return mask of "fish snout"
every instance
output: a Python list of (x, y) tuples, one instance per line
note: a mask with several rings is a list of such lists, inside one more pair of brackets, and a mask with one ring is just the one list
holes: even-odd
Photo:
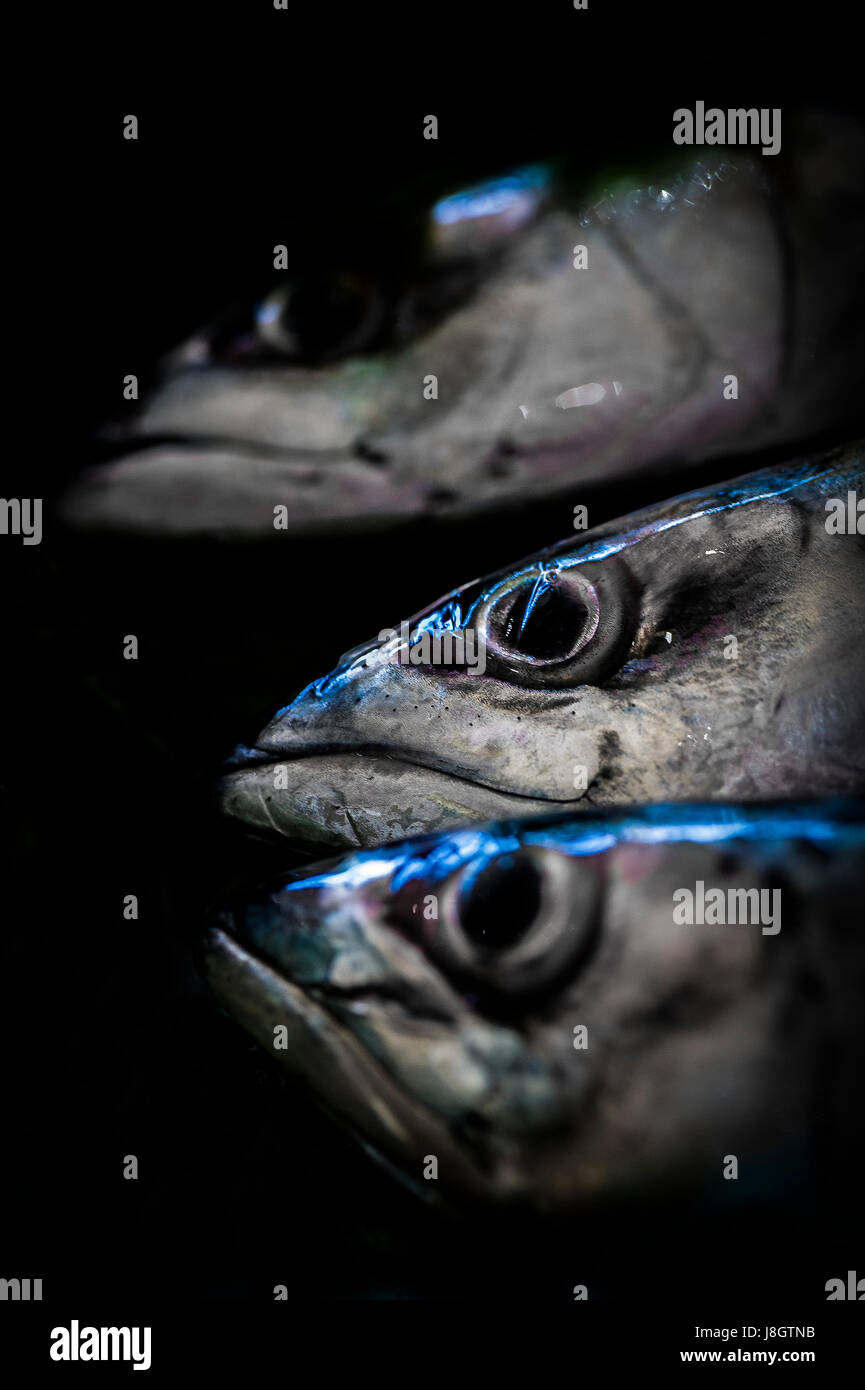
[(222, 773), (227, 774), (241, 768), (263, 763), (270, 761), (272, 755), (263, 749), (241, 743), (235, 746), (232, 750), (223, 760), (221, 766)]

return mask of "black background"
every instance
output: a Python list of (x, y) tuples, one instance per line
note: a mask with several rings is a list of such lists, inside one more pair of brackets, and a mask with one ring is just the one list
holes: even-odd
[[(3, 537), (4, 768), (2, 778), (4, 1013), (3, 1276), (40, 1277), (62, 1320), (121, 1296), (127, 1322), (156, 1298), (269, 1300), (278, 1282), (297, 1298), (570, 1299), (574, 1283), (588, 1283), (594, 1298), (678, 1305), (683, 1293), (747, 1306), (818, 1307), (826, 1279), (865, 1262), (845, 1209), (812, 1210), (795, 1191), (758, 1205), (618, 1214), (555, 1229), (428, 1211), (343, 1138), (206, 997), (189, 950), (211, 898), (258, 862), (214, 817), (210, 787), (218, 760), (347, 648), (473, 575), (497, 568), (568, 531), (562, 503), (459, 525), (413, 525), (384, 540), (280, 540), (261, 546), (73, 537), (48, 514), (39, 548)], [(21, 239), (7, 261), (10, 347), (6, 424), (23, 427), (4, 464), (3, 495), (51, 497), (93, 455), (92, 432), (116, 408), (122, 376), (139, 371), (259, 277), (278, 241), (302, 264), (351, 244), (387, 248), (393, 212), (478, 176), (562, 150), (579, 150), (588, 173), (668, 147), (672, 110), (693, 103), (795, 107), (821, 98), (846, 109), (858, 102), (843, 11), (615, 4), (445, 7), (295, 7), (285, 15), (262, 3), (220, 9), (184, 4), (125, 8), (51, 21), (51, 69), (36, 38), (22, 42), (18, 58), (27, 77), (11, 132), (9, 229)], [(675, 477), (588, 496), (597, 522), (675, 492)], [(690, 487), (725, 477), (724, 461), (690, 475)], [(139, 635), (140, 660), (122, 660), (124, 634)], [(139, 116), (139, 142), (122, 140), (124, 114)], [(138, 1155), (140, 1180), (122, 1180), (123, 1155)], [(440, 140), (422, 140), (422, 118), (438, 115)], [(139, 895), (139, 921), (123, 921), (125, 894)]]

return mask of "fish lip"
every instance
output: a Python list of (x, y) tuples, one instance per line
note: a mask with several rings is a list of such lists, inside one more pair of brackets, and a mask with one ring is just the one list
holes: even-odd
[[(439, 1013), (434, 999), (425, 994), (419, 1006), (410, 975), (400, 973), (398, 981), (368, 981), (361, 984), (339, 984), (326, 979), (310, 981), (261, 947), (249, 929), (243, 908), (243, 897), (236, 898), (242, 909), (235, 913), (231, 897), (222, 899), (206, 915), (196, 948), (199, 965), (206, 952), (217, 947), (220, 935), (230, 941), (239, 952), (305, 998), (339, 1035), (347, 1035), (370, 1062), (381, 1068), (406, 1103), (422, 1113), (426, 1125), (438, 1130), (449, 1127), (447, 1112), (442, 1113), (424, 1088), (382, 1059), (342, 1010), (386, 1005), (395, 998), (417, 1020), (431, 1019), (450, 1026), (455, 1023), (449, 1012)], [(499, 1116), (493, 1124), (501, 1133), (520, 1145), (537, 1131), (558, 1130), (563, 1123), (561, 1091), (554, 1077), (546, 1076), (551, 1089), (542, 1113), (528, 1123), (517, 1114)], [(432, 987), (455, 988), (449, 973), (424, 952), (424, 965), (432, 979)], [(501, 1028), (504, 1024), (471, 1004), (480, 1025)], [(222, 1006), (234, 1015), (230, 994), (222, 999)], [(302, 883), (309, 873), (300, 870), (294, 877)], [(517, 1029), (527, 1056), (534, 1055)], [(390, 927), (386, 929), (396, 938), (401, 934)], [(491, 1077), (496, 1075), (496, 1064), (491, 1063)], [(474, 1110), (470, 1103), (465, 1112), (470, 1116)], [(492, 1161), (491, 1149), (485, 1161)]]
[[(339, 1069), (345, 1074), (345, 1047), (362, 1059), (367, 1085), (361, 1089), (348, 1075), (348, 1091), (338, 1096), (335, 1110), (332, 1096), (325, 1096), (325, 1109), (344, 1120), (360, 1144), (378, 1158), (393, 1164), (402, 1181), (411, 1183), (410, 1161), (417, 1150), (445, 1151), (458, 1169), (452, 1197), (462, 1188), (476, 1197), (498, 1202), (508, 1193), (499, 1193), (496, 1178), (451, 1136), (448, 1123), (422, 1098), (416, 1097), (411, 1089), (389, 1073), (361, 1040), (354, 1036), (336, 1016), (325, 997), (319, 997), (297, 983), (234, 930), (234, 920), (210, 913), (195, 947), (196, 965), (219, 1006), (264, 1045), (261, 1038), (243, 1017), (236, 1014), (232, 992), (219, 977), (220, 966), (227, 966), (229, 974), (237, 961), (273, 976), (284, 988), (300, 994), (315, 1013), (328, 1020), (333, 1044), (342, 1052), (343, 1068), (334, 1068), (332, 1058), (324, 1073), (335, 1078)], [(370, 1095), (375, 1096), (384, 1081), (386, 1089), (383, 1099), (386, 1132), (381, 1129), (382, 1105), (370, 1103)], [(299, 1074), (310, 1080), (301, 1049)]]
[(371, 748), (354, 748), (328, 743), (311, 743), (306, 746), (277, 751), (262, 748), (256, 744), (249, 745), (240, 743), (220, 763), (220, 770), (226, 776), (254, 767), (276, 766), (282, 763), (295, 762), (314, 757), (335, 756), (349, 752), (364, 753), (379, 752), (381, 756), (385, 756), (384, 750), (375, 750)]
[(220, 762), (220, 770), (224, 775), (252, 766), (265, 764), (289, 759), (280, 759), (256, 745), (248, 745), (240, 743)]
[[(368, 749), (336, 749), (273, 762), (269, 759), (229, 770), (215, 786), (215, 801), (221, 816), (248, 838), (292, 845), (305, 855), (366, 850), (437, 829), (449, 830), (483, 821), (499, 821), (575, 809), (587, 794), (575, 792), (563, 801), (495, 788), (457, 771), (446, 771), (390, 754), (377, 756)], [(280, 768), (285, 772), (284, 790), (277, 796), (270, 787)], [(400, 783), (400, 795), (395, 801), (386, 788), (393, 777), (410, 779)], [(381, 780), (372, 775), (378, 769), (384, 781), (378, 793), (367, 785)], [(321, 787), (333, 793), (322, 801)], [(358, 790), (365, 792), (362, 799), (354, 797)]]
[(364, 441), (360, 438), (345, 446), (326, 448), (273, 443), (248, 437), (210, 432), (138, 428), (127, 426), (107, 427), (98, 434), (94, 442), (94, 467), (110, 467), (153, 449), (171, 449), (195, 456), (218, 452), (231, 452), (247, 461), (336, 462), (365, 457), (360, 449)]
[(540, 793), (520, 792), (501, 788), (449, 768), (445, 769), (416, 759), (403, 750), (396, 750), (383, 745), (347, 745), (322, 742), (276, 752), (263, 749), (256, 745), (238, 744), (219, 765), (225, 780), (252, 767), (266, 767), (318, 758), (339, 757), (351, 755), (360, 758), (385, 759), (420, 772), (428, 772), (514, 800), (530, 802), (540, 801), (555, 807), (571, 807), (584, 799), (585, 794), (564, 798), (553, 798)]

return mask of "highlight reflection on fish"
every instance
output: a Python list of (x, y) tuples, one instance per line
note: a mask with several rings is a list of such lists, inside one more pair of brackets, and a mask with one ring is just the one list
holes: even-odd
[(66, 517), (83, 525), (144, 531), (268, 536), (287, 530), (308, 533), (437, 515), (463, 515), (662, 465), (796, 441), (840, 425), (859, 395), (865, 300), (863, 268), (865, 136), (854, 123), (821, 114), (785, 136), (785, 177), (740, 150), (714, 151), (652, 181), (605, 184), (602, 196), (577, 194), (552, 166), (533, 166), (443, 199), (433, 207), (420, 263), (395, 270), (353, 266), (282, 276), (238, 325), (216, 322), (173, 353), (137, 414), (105, 432), (120, 456), (85, 476), (65, 502)]
[[(438, 1160), (437, 1187), (546, 1206), (668, 1188), (718, 1189), (726, 1156), (736, 1154), (742, 1179), (768, 1163), (784, 1174), (849, 1159), (861, 1137), (855, 1092), (865, 1054), (865, 1017), (861, 1009), (865, 944), (859, 924), (865, 876), (865, 818), (861, 802), (760, 806), (666, 806), (545, 817), (466, 829), (354, 855), (283, 879), (219, 911), (203, 945), (202, 968), (218, 1000), (279, 1060), (314, 1087), (324, 1104), (422, 1187), (430, 1156)], [(684, 889), (743, 905), (717, 924), (683, 921), (674, 907)], [(754, 905), (773, 901), (772, 926)]]
[(551, 803), (620, 804), (674, 800), (749, 800), (862, 792), (865, 781), (865, 677), (863, 540), (853, 510), (851, 531), (833, 520), (838, 506), (865, 493), (861, 444), (663, 503), (559, 544), (501, 574), (465, 585), (410, 621), (411, 632), (472, 630), (487, 646), (484, 675), (456, 667), (403, 665), (399, 639), (371, 642), (348, 654), (331, 674), (312, 683), (263, 730), (252, 747), (239, 747), (221, 790), (223, 809), (258, 830), (345, 845), (374, 845), (472, 820), (550, 810)]

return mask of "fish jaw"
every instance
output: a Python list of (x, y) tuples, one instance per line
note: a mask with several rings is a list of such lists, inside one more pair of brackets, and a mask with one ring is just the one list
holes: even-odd
[[(580, 549), (559, 547), (507, 574), (455, 590), (436, 611), (467, 631), (515, 583), (531, 585), (555, 563), (568, 567), (625, 614), (608, 628), (614, 667), (600, 682), (531, 687), (489, 659), (485, 670), (404, 663), (409, 638), (387, 630), (297, 697), (257, 736), (256, 759), (223, 779), (221, 797), (224, 811), (259, 828), (346, 845), (371, 845), (473, 819), (579, 804), (600, 805), (687, 799), (759, 798), (856, 791), (865, 779), (861, 653), (850, 649), (849, 635), (861, 625), (862, 561), (855, 536), (827, 536), (823, 497), (840, 494), (856, 473), (835, 461), (799, 470), (755, 474), (719, 493), (693, 494), (590, 534)], [(406, 626), (411, 633), (432, 620), (429, 610)], [(730, 637), (736, 641), (735, 660), (727, 659)]]
[(217, 999), (264, 1048), (272, 1048), (277, 1027), (286, 1029), (285, 1063), (296, 1077), (314, 1090), (321, 1104), (339, 1121), (362, 1134), (382, 1154), (405, 1152), (407, 1148), (428, 1149), (434, 1143), (436, 1155), (441, 1154), (458, 1177), (459, 1186), (476, 1195), (484, 1195), (484, 1178), (448, 1137), (445, 1129), (431, 1127), (425, 1114), (405, 1097), (378, 1062), (307, 995), (220, 929), (210, 930), (199, 955), (200, 969)]
[(546, 811), (550, 802), (540, 798), (510, 796), (427, 767), (386, 756), (333, 753), (249, 766), (223, 778), (220, 789), (222, 812), (257, 831), (310, 842), (349, 847), (371, 847), (423, 833), (448, 829), (469, 821)]
[(326, 470), (318, 462), (276, 457), (218, 444), (205, 446), (155, 445), (87, 471), (61, 504), (64, 518), (69, 524), (99, 529), (243, 539), (294, 532), (334, 534), (356, 530), (358, 515), (364, 516), (370, 529), (416, 518), (424, 509), (424, 491), (408, 478), (397, 483), (360, 458), (344, 457)]
[[(654, 807), (603, 817), (599, 812), (472, 828), (350, 856), (305, 871), (220, 913), (203, 949), (203, 971), (218, 999), (276, 1059), (313, 1087), (326, 1105), (423, 1187), (423, 1166), (436, 1156), (443, 1190), (548, 1209), (685, 1186), (710, 1190), (728, 1153), (747, 1159), (807, 1146), (824, 1020), (814, 1008), (795, 1008), (802, 953), (837, 987), (847, 977), (835, 955), (857, 949), (845, 917), (861, 888), (862, 813), (846, 846), (832, 832), (831, 817), (817, 807), (746, 808)], [(464, 925), (463, 897), (478, 869), (515, 854), (533, 855), (543, 879), (543, 930), (552, 922), (566, 953), (539, 993), (520, 994), (526, 963), (508, 977), (509, 997), (455, 971), (446, 941)], [(774, 884), (798, 845), (792, 876), (782, 878), (783, 924), (769, 935), (754, 924), (708, 928), (673, 921), (676, 890), (701, 882), (728, 890)], [(844, 1038), (846, 1075), (862, 1019)], [(586, 1048), (573, 1041), (579, 1025), (588, 1030)], [(802, 848), (808, 841), (822, 845), (819, 857)]]

